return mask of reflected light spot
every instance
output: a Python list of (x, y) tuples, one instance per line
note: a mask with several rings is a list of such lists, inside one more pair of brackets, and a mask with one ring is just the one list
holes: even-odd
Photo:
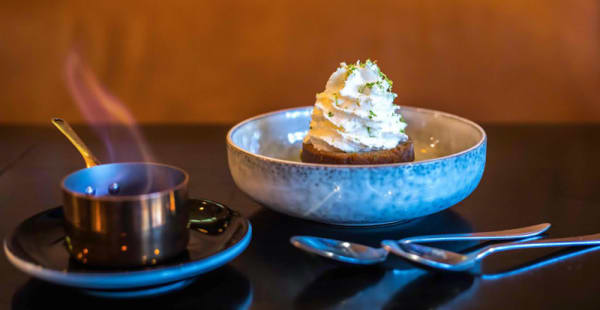
[(435, 148), (440, 141), (438, 141), (440, 140), (433, 137), (428, 138), (430, 139), (431, 143), (428, 145), (432, 148)]
[(169, 201), (170, 207), (169, 205), (169, 210), (171, 213), (171, 214), (175, 213), (175, 201), (174, 192), (171, 192), (169, 196)]
[(287, 137), (290, 144), (293, 144), (298, 141), (302, 141), (308, 132), (306, 131), (300, 131), (298, 132), (288, 133)]
[(312, 113), (312, 109), (304, 111), (300, 111), (286, 112), (285, 114), (285, 118), (297, 118), (301, 116), (308, 116)]

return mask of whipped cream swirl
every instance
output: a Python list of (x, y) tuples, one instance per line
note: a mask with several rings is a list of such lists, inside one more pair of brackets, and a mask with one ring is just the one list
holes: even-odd
[(399, 112), (399, 107), (392, 102), (398, 96), (392, 91), (392, 82), (380, 70), (375, 62), (368, 60), (364, 63), (348, 64), (342, 63), (330, 77), (323, 92), (317, 94), (309, 131), (304, 140), (305, 143), (311, 143), (319, 150), (328, 151), (363, 152), (390, 149), (409, 139), (405, 133), (406, 123)]

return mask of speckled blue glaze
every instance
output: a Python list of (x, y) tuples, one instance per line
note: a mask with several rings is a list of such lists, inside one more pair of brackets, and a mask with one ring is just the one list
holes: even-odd
[(438, 212), (454, 205), (467, 197), (478, 185), (483, 173), (486, 159), (486, 134), (480, 126), (468, 120), (443, 112), (411, 107), (402, 107), (402, 113), (408, 124), (407, 133), (414, 140), (416, 161), (409, 163), (374, 165), (333, 165), (302, 163), (299, 158), (303, 136), (307, 133), (312, 107), (303, 107), (264, 114), (245, 121), (233, 127), (227, 135), (228, 163), (233, 179), (240, 189), (262, 204), (276, 211), (297, 217), (325, 223), (341, 225), (374, 225), (409, 220)]

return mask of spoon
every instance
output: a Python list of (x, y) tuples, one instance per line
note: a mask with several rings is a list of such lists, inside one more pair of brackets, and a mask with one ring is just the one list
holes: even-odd
[[(86, 164), (87, 169), (88, 168), (102, 164), (95, 156), (83, 141), (69, 124), (68, 122), (63, 119), (59, 118), (52, 118), (51, 122), (54, 126), (58, 128), (61, 133), (68, 138), (68, 139), (79, 152), (83, 158)], [(112, 182), (108, 187), (108, 193), (111, 195), (117, 195), (120, 190), (120, 186), (117, 182)], [(96, 193), (96, 188), (90, 186), (86, 186), (84, 190), (85, 194), (89, 196), (94, 196)]]
[(429, 267), (441, 270), (461, 272), (466, 271), (474, 267), (485, 257), (491, 254), (503, 251), (531, 248), (548, 247), (583, 246), (600, 245), (600, 234), (596, 234), (564, 238), (534, 240), (520, 243), (513, 243), (509, 242), (488, 246), (465, 255), (450, 251), (432, 247), (416, 244), (399, 242), (391, 240), (385, 240), (381, 242), (382, 246), (387, 250), (412, 262)]
[(51, 123), (58, 128), (61, 133), (63, 133), (76, 148), (79, 152), (83, 158), (88, 168), (93, 166), (100, 165), (100, 161), (96, 158), (85, 144), (68, 123), (64, 120), (60, 118), (52, 118)]
[[(346, 263), (367, 265), (379, 263), (385, 261), (388, 254), (388, 250), (384, 248), (376, 248), (350, 242), (311, 236), (294, 236), (289, 240), (294, 246), (302, 250)], [(501, 240), (531, 237), (545, 232), (551, 225), (548, 223), (541, 224), (514, 229), (488, 232), (436, 235), (408, 237), (398, 241), (390, 241), (405, 244), (411, 244), (415, 242), (465, 241), (466, 240)]]

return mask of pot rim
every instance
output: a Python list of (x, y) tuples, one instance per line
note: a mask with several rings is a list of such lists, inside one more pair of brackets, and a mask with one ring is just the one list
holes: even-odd
[[(117, 163), (113, 163), (103, 164), (74, 171), (63, 177), (61, 183), (61, 187), (62, 191), (70, 196), (91, 201), (119, 202), (128, 201), (133, 201), (148, 200), (156, 198), (178, 191), (186, 189), (188, 186), (190, 175), (184, 170), (178, 167), (166, 164), (151, 162), (119, 162)], [(160, 166), (179, 171), (179, 172), (183, 173), (184, 177), (183, 181), (170, 188), (159, 191), (144, 194), (136, 195), (111, 196), (107, 195), (99, 196), (91, 196), (68, 189), (65, 185), (66, 179), (79, 172), (88, 169), (94, 169), (95, 167), (111, 165), (132, 165), (130, 164), (156, 166)]]

